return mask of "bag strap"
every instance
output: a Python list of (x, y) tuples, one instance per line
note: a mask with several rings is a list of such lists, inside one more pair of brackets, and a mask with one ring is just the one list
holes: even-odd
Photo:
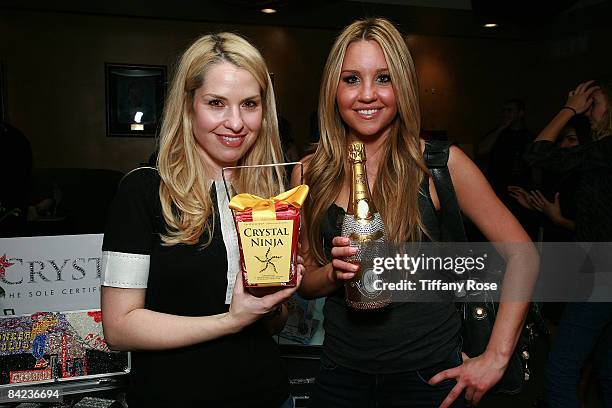
[(425, 146), (424, 157), (425, 162), (430, 171), (438, 197), (440, 202), (441, 212), (440, 228), (442, 241), (466, 242), (467, 240), (461, 212), (457, 200), (456, 195), (448, 167), (448, 161), (451, 143), (448, 141), (431, 140), (426, 142)]

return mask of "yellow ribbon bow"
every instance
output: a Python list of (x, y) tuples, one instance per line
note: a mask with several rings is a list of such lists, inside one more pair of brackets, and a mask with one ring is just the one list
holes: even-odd
[(248, 209), (252, 209), (252, 216), (254, 221), (259, 221), (276, 220), (275, 203), (284, 203), (292, 206), (296, 208), (301, 208), (305, 200), (309, 190), (308, 185), (302, 184), (290, 190), (286, 191), (268, 199), (265, 199), (255, 195), (245, 193), (234, 196), (231, 200), (229, 206), (233, 210), (240, 211), (244, 211)]

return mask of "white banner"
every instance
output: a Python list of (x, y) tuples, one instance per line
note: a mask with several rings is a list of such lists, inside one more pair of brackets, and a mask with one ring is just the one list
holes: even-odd
[(4, 296), (0, 296), (0, 315), (19, 315), (30, 314), (42, 311), (66, 311), (100, 309), (100, 282), (103, 234), (60, 236), (7, 238), (0, 239), (0, 287), (4, 292)]

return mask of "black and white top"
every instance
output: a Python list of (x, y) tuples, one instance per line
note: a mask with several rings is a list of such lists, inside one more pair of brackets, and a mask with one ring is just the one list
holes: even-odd
[[(237, 247), (233, 244), (231, 215), (226, 204), (219, 204), (225, 195), (217, 182), (211, 189), (215, 210), (213, 239), (209, 246), (181, 244), (163, 247), (160, 236), (165, 230), (159, 195), (160, 176), (154, 168), (142, 168), (133, 171), (123, 178), (111, 209), (103, 242), (103, 285), (124, 288), (146, 288), (145, 308), (164, 313), (186, 316), (205, 316), (227, 312), (229, 300), (227, 296), (236, 273)], [(278, 407), (288, 396), (288, 381), (277, 346), (260, 321), (238, 333), (181, 349), (132, 353), (132, 368), (128, 398), (131, 407), (164, 407), (216, 406), (233, 407)]]

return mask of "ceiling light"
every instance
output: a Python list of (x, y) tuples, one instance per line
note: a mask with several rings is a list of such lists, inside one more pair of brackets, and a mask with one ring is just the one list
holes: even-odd
[(260, 10), (262, 11), (260, 12), (267, 14), (272, 14), (277, 12), (277, 10), (272, 8), (264, 8)]
[(486, 28), (493, 28), (498, 27), (498, 24), (494, 23), (487, 23), (483, 25)]

